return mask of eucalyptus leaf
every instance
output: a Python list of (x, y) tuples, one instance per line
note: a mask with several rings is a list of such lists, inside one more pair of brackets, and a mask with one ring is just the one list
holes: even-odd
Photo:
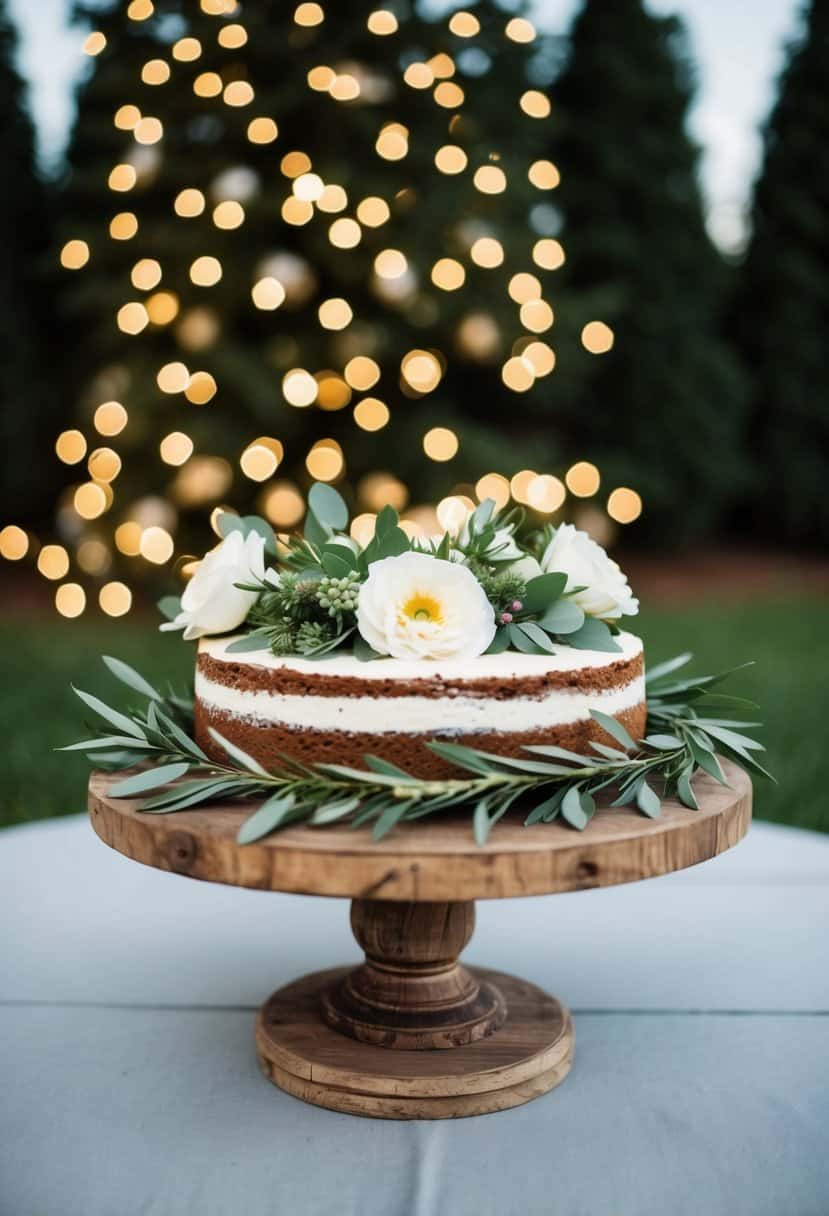
[(267, 630), (257, 629), (238, 638), (225, 646), (225, 654), (257, 652), (258, 651), (266, 651), (270, 649)]
[(583, 830), (587, 825), (589, 818), (582, 805), (580, 791), (578, 786), (572, 786), (566, 791), (561, 804), (561, 815), (570, 825), (578, 830)]
[(187, 762), (178, 762), (173, 764), (162, 765), (141, 772), (109, 787), (107, 793), (109, 797), (126, 798), (175, 782), (189, 771), (192, 766)]
[(593, 708), (590, 712), (591, 717), (627, 751), (636, 750), (636, 744), (624, 726), (615, 718)]
[(677, 779), (677, 792), (681, 802), (687, 807), (695, 810), (699, 809), (697, 800), (691, 785), (691, 778), (693, 770), (693, 764), (686, 766), (679, 775)]
[(213, 727), (209, 725), (208, 732), (213, 740), (234, 760), (244, 769), (252, 773), (266, 776), (267, 772), (259, 762), (234, 743), (227, 739)]
[(541, 627), (550, 633), (558, 635), (569, 635), (579, 630), (585, 622), (585, 616), (583, 610), (571, 600), (565, 599), (560, 599), (546, 610), (539, 620)]
[(675, 750), (683, 746), (682, 741), (677, 736), (661, 733), (647, 735), (642, 742), (658, 750)]
[(595, 618), (587, 617), (579, 629), (567, 633), (566, 638), (567, 644), (578, 649), (590, 650), (613, 653), (621, 653), (622, 649), (615, 640), (607, 624)]
[(691, 652), (686, 652), (646, 670), (646, 684), (649, 685), (656, 683), (660, 679), (685, 666), (692, 660), (693, 656)]
[(514, 633), (519, 632), (533, 644), (538, 651), (552, 654), (556, 652), (553, 644), (545, 631), (537, 623), (530, 621), (525, 621), (510, 626), (510, 636), (514, 643)]
[(348, 527), (349, 515), (347, 505), (337, 490), (331, 485), (321, 482), (316, 482), (311, 486), (308, 496), (309, 507), (318, 521), (326, 528), (333, 532), (342, 532)]
[(559, 600), (567, 583), (567, 575), (560, 573), (547, 573), (533, 578), (527, 583), (525, 593), (522, 600), (522, 612), (533, 613), (541, 613), (550, 608), (554, 602)]
[(661, 803), (658, 796), (648, 784), (645, 779), (640, 784), (637, 791), (636, 798), (637, 805), (641, 812), (651, 818), (658, 817), (660, 813)]
[(122, 683), (152, 700), (161, 701), (162, 697), (152, 685), (134, 669), (122, 660), (109, 656), (103, 656), (103, 662), (113, 675)]
[(359, 806), (360, 802), (359, 798), (355, 796), (346, 799), (320, 805), (313, 813), (309, 822), (314, 826), (321, 826), (334, 822), (347, 816)]
[(484, 654), (498, 654), (502, 653), (508, 649), (510, 642), (510, 632), (508, 627), (501, 626), (496, 629), (493, 639)]
[(162, 616), (169, 621), (174, 621), (181, 611), (181, 596), (168, 595), (163, 597), (157, 602), (157, 606)]
[(139, 723), (132, 718), (112, 708), (95, 696), (73, 686), (73, 691), (85, 704), (102, 718), (124, 734), (133, 738), (146, 741), (146, 733)]
[(244, 845), (252, 843), (268, 835), (279, 827), (290, 814), (294, 807), (295, 801), (293, 794), (278, 792), (267, 799), (259, 809), (243, 823), (237, 834), (237, 844)]

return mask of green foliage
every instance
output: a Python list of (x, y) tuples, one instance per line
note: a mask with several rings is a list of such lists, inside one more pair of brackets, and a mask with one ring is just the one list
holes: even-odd
[[(528, 807), (525, 823), (548, 822), (559, 814), (570, 826), (583, 831), (596, 809), (595, 795), (610, 788), (618, 794), (612, 806), (635, 803), (642, 814), (655, 818), (660, 813), (660, 798), (650, 782), (658, 781), (664, 796), (676, 796), (692, 810), (697, 806), (690, 780), (700, 768), (725, 784), (715, 749), (755, 776), (770, 777), (755, 755), (764, 746), (743, 732), (754, 724), (711, 716), (725, 708), (743, 706), (739, 699), (711, 692), (730, 674), (677, 679), (673, 674), (691, 659), (688, 654), (654, 669), (648, 677), (648, 734), (637, 744), (617, 720), (594, 709), (591, 715), (619, 747), (593, 742), (591, 753), (577, 754), (553, 745), (530, 745), (521, 749), (532, 756), (506, 757), (455, 743), (432, 741), (427, 746), (465, 775), (441, 780), (424, 780), (378, 758), (364, 756), (365, 770), (326, 762), (309, 766), (286, 759), (282, 768), (268, 773), (259, 762), (211, 727), (210, 735), (229, 757), (224, 764), (210, 760), (176, 722), (178, 701), (169, 703), (150, 686), (146, 709), (123, 713), (89, 693), (74, 691), (111, 731), (63, 749), (84, 751), (100, 766), (119, 771), (150, 759), (159, 762), (151, 769), (115, 783), (108, 792), (118, 799), (161, 788), (163, 792), (143, 802), (138, 809), (150, 813), (167, 813), (233, 796), (267, 798), (239, 831), (239, 844), (249, 843), (297, 819), (321, 825), (348, 817), (371, 823), (377, 840), (400, 822), (454, 808), (472, 810), (475, 841), (484, 844), (493, 825), (521, 798)], [(146, 685), (143, 677), (123, 663), (109, 670), (133, 691)], [(189, 772), (198, 779), (174, 785)], [(310, 639), (314, 626), (302, 625)]]
[(747, 439), (752, 459), (752, 482), (746, 503), (748, 528), (755, 536), (759, 527), (766, 536), (803, 543), (829, 540), (829, 497), (826, 492), (827, 456), (829, 449), (829, 364), (825, 337), (829, 328), (829, 119), (825, 87), (829, 72), (829, 8), (824, 0), (814, 0), (805, 10), (802, 36), (792, 44), (780, 81), (778, 98), (765, 130), (765, 161), (755, 191), (751, 216), (752, 235), (742, 270), (729, 328), (741, 353), (751, 388)]
[[(613, 351), (557, 370), (556, 422), (573, 454), (594, 460), (611, 482), (636, 485), (647, 507), (636, 535), (676, 542), (710, 530), (732, 502), (744, 472), (740, 450), (744, 387), (735, 361), (718, 333), (727, 270), (706, 235), (697, 172), (698, 153), (686, 132), (686, 116), (692, 93), (692, 74), (683, 28), (678, 19), (658, 17), (646, 11), (641, 0), (586, 0), (573, 26), (566, 66), (552, 89), (554, 127), (550, 152), (563, 177), (555, 198), (563, 216), (563, 241), (567, 257), (561, 281), (591, 299), (593, 315), (604, 319), (616, 333)], [(574, 321), (573, 313), (559, 308), (556, 328), (560, 340)]]

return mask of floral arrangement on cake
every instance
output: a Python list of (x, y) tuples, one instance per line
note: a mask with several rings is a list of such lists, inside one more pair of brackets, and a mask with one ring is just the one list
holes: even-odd
[(619, 650), (613, 636), (621, 617), (639, 611), (623, 571), (592, 538), (572, 525), (547, 526), (518, 542), (521, 511), (499, 512), (490, 498), (480, 503), (457, 531), (430, 538), (412, 538), (400, 526), (396, 511), (388, 505), (378, 514), (373, 538), (363, 547), (348, 534), (348, 507), (333, 486), (313, 484), (303, 534), (278, 541), (270, 525), (260, 517), (220, 514), (217, 525), (223, 541), (204, 557), (180, 600), (162, 600), (161, 609), (171, 618), (161, 629), (182, 629), (186, 640), (244, 630), (243, 636), (228, 646), (228, 653), (267, 649), (278, 655), (322, 657), (346, 646), (363, 660), (387, 657), (428, 660), (470, 658), (511, 648), (526, 653), (554, 653), (556, 644), (601, 651)]
[[(391, 506), (378, 514), (373, 538), (362, 546), (349, 535), (346, 503), (330, 485), (313, 485), (303, 534), (279, 538), (262, 518), (224, 513), (217, 518), (221, 541), (202, 560), (181, 597), (162, 600), (163, 630), (181, 630), (186, 640), (236, 634), (225, 646), (226, 654), (271, 650), (275, 655), (324, 660), (342, 649), (367, 662), (387, 658), (436, 662), (515, 650), (527, 655), (555, 655), (563, 647), (604, 652), (618, 651), (619, 620), (638, 612), (638, 604), (620, 567), (588, 535), (565, 523), (526, 533), (519, 512), (498, 512), (490, 499), (481, 503), (456, 531), (425, 539), (409, 537)], [(634, 740), (619, 719), (593, 708), (589, 713), (604, 735), (582, 753), (545, 743), (522, 747), (523, 755), (502, 755), (438, 738), (427, 746), (453, 768), (454, 776), (427, 780), (382, 757), (365, 753), (362, 767), (320, 762), (308, 765), (286, 755), (277, 769), (269, 769), (211, 726), (208, 734), (223, 758), (208, 754), (194, 738), (193, 697), (157, 689), (123, 661), (106, 656), (107, 669), (143, 703), (122, 711), (79, 689), (76, 694), (106, 727), (64, 750), (82, 750), (97, 767), (110, 771), (134, 770), (109, 787), (109, 797), (133, 798), (153, 792), (136, 809), (164, 814), (215, 802), (243, 800), (254, 810), (238, 831), (239, 844), (249, 844), (291, 823), (370, 825), (377, 840), (400, 823), (451, 810), (468, 809), (479, 844), (508, 810), (520, 808), (527, 826), (557, 820), (584, 830), (595, 811), (597, 795), (611, 791), (610, 807), (633, 806), (646, 816), (659, 816), (662, 797), (675, 797), (691, 811), (698, 807), (692, 782), (699, 772), (727, 784), (718, 754), (758, 776), (770, 776), (756, 756), (764, 747), (745, 730), (757, 725), (737, 717), (750, 703), (717, 690), (729, 673), (691, 677), (676, 675), (692, 658), (685, 654), (647, 670), (647, 730)]]

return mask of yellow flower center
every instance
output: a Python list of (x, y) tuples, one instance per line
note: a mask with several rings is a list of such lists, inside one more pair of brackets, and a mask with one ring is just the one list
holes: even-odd
[(404, 616), (414, 621), (427, 621), (439, 624), (443, 623), (443, 619), (440, 602), (432, 596), (424, 593), (414, 593), (403, 606), (402, 611)]

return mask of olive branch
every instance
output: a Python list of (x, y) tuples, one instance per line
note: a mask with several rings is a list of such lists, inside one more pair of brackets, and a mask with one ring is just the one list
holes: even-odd
[(718, 675), (680, 678), (675, 675), (693, 656), (684, 654), (651, 669), (646, 677), (648, 712), (645, 738), (636, 742), (616, 719), (594, 709), (591, 714), (615, 745), (594, 741), (585, 755), (551, 745), (527, 745), (522, 756), (502, 756), (459, 744), (433, 739), (428, 748), (458, 769), (458, 777), (434, 780), (420, 778), (376, 755), (364, 755), (365, 770), (326, 762), (308, 765), (285, 756), (280, 769), (271, 771), (211, 727), (209, 733), (228, 758), (223, 764), (209, 757), (192, 738), (192, 699), (158, 690), (124, 661), (106, 656), (103, 661), (114, 677), (144, 699), (143, 708), (121, 711), (77, 688), (76, 694), (110, 730), (58, 750), (84, 752), (93, 764), (110, 772), (145, 766), (109, 787), (108, 797), (129, 798), (161, 790), (139, 804), (140, 812), (165, 814), (221, 800), (264, 800), (238, 830), (238, 843), (248, 844), (292, 823), (322, 827), (334, 823), (371, 824), (374, 840), (382, 839), (396, 824), (452, 809), (470, 809), (475, 840), (482, 846), (496, 822), (520, 799), (527, 826), (557, 819), (583, 831), (596, 809), (596, 794), (611, 787), (616, 795), (610, 806), (634, 805), (644, 816), (658, 817), (663, 797), (676, 796), (688, 809), (698, 809), (692, 783), (699, 770), (727, 785), (716, 752), (728, 758), (753, 775), (771, 777), (756, 757), (764, 746), (744, 732), (761, 724), (713, 714), (742, 712), (753, 703), (714, 691), (738, 667)]

